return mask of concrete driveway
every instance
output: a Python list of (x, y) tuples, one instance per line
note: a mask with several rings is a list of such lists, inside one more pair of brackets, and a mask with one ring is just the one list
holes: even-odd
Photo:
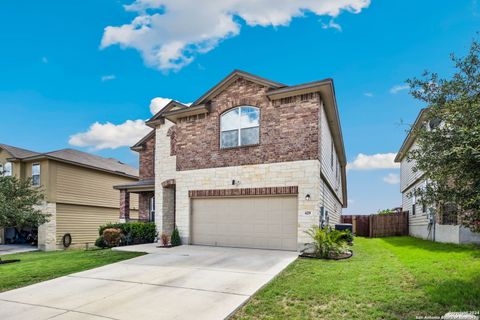
[(231, 314), (253, 294), (298, 257), (296, 252), (250, 249), (195, 246), (184, 246), (168, 249), (160, 249), (151, 244), (121, 248), (124, 250), (150, 252), (147, 255), (94, 269), (70, 275), (22, 288), (0, 293), (0, 319), (54, 319), (58, 320), (71, 319), (93, 320), (108, 319), (223, 319)]
[(4, 244), (0, 245), (0, 256), (9, 254), (20, 253), (29, 252), (38, 250), (38, 248), (27, 244), (14, 244), (6, 245), (8, 244)]

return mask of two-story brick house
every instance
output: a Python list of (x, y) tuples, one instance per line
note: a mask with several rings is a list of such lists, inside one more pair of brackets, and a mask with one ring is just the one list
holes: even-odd
[[(345, 170), (346, 160), (333, 83), (330, 79), (292, 86), (288, 86), (241, 71), (234, 71), (189, 106), (173, 101), (146, 122), (155, 130), (132, 148), (140, 151), (140, 166), (148, 166), (148, 179), (141, 179), (140, 184), (149, 185), (142, 192), (154, 192), (155, 220), (159, 233), (170, 234), (176, 224), (184, 243), (207, 245), (294, 250), (302, 249), (305, 243), (310, 241), (304, 231), (323, 222), (332, 225), (339, 222), (342, 208), (347, 206), (346, 177)], [(122, 188), (122, 204), (128, 204), (129, 192), (138, 192), (139, 185)], [(154, 180), (150, 178), (154, 160)], [(150, 154), (142, 162), (142, 153)], [(140, 192), (140, 208), (143, 199)]]

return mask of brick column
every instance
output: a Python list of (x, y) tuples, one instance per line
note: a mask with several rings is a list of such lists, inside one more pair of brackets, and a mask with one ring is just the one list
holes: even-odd
[(130, 193), (126, 190), (120, 190), (120, 220), (124, 221), (128, 221), (130, 218)]

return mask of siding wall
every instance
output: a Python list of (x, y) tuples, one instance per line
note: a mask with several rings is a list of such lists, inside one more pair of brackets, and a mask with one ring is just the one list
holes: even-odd
[(424, 181), (420, 180), (402, 193), (402, 207), (403, 211), (409, 211), (409, 226), (424, 226), (428, 225), (428, 219), (427, 212), (422, 212), (422, 207), (417, 198), (416, 215), (412, 215), (413, 198), (408, 197), (408, 193), (412, 192), (416, 188), (422, 187)]
[[(325, 208), (329, 211), (330, 221), (332, 223), (339, 223), (342, 210), (342, 203), (338, 201), (343, 198), (343, 189), (341, 176), (342, 172), (335, 147), (333, 149), (333, 166), (331, 165), (332, 145), (333, 138), (328, 124), (328, 120), (325, 113), (323, 104), (322, 102), (320, 120), (320, 152), (319, 156), (321, 163), (321, 167), (322, 173), (325, 179), (322, 179), (322, 191), (324, 195), (323, 198)], [(330, 187), (330, 190), (327, 185), (327, 183)]]
[[(419, 171), (413, 173), (413, 169), (415, 165), (415, 161), (409, 161), (408, 162), (407, 157), (404, 157), (401, 162), (401, 168), (400, 173), (401, 177), (400, 188), (401, 192), (402, 192), (408, 188), (421, 177), (423, 173)], [(415, 144), (414, 144), (411, 149), (416, 148)]]
[(118, 222), (119, 213), (117, 208), (111, 208), (63, 204), (57, 204), (56, 215), (56, 233), (57, 245), (63, 247), (62, 240), (63, 234), (70, 233), (72, 237), (72, 245), (83, 245), (87, 243), (93, 244), (98, 236), (98, 226), (111, 222)]
[[(117, 212), (117, 220), (118, 218), (118, 210), (120, 202), (120, 191), (113, 189), (113, 185), (119, 185), (132, 182), (136, 180), (94, 170), (88, 169), (67, 164), (57, 162), (54, 169), (56, 172), (56, 197), (55, 202), (60, 203), (115, 208)], [(138, 210), (138, 195), (132, 193), (130, 201), (132, 210)]]

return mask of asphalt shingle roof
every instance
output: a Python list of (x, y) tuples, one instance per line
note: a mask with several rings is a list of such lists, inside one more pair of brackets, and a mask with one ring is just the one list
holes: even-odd
[(81, 164), (114, 172), (122, 173), (133, 176), (138, 176), (138, 171), (137, 169), (125, 164), (118, 160), (113, 158), (106, 158), (80, 151), (72, 149), (63, 149), (56, 151), (50, 152), (43, 154), (46, 156), (55, 158), (67, 161)]
[(0, 144), (0, 148), (5, 150), (12, 155), (12, 157), (19, 159), (40, 155), (40, 153), (20, 148), (4, 144)]

